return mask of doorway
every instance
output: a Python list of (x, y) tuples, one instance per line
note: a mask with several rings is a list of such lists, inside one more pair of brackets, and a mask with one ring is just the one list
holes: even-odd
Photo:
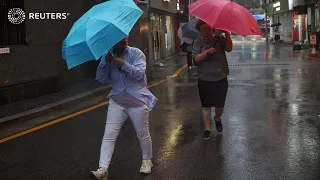
[(163, 39), (162, 36), (162, 23), (161, 16), (155, 14), (151, 14), (151, 34), (152, 40), (153, 52), (153, 56), (154, 60), (158, 60), (161, 59), (162, 55), (163, 43), (162, 40)]

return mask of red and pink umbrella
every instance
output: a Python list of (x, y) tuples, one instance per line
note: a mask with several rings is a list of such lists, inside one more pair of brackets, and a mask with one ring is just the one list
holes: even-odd
[(229, 0), (199, 0), (189, 5), (189, 14), (202, 20), (208, 24), (213, 28), (222, 30), (229, 31), (242, 36), (255, 35), (262, 35), (261, 30), (255, 18), (251, 15), (247, 9), (236, 3)]

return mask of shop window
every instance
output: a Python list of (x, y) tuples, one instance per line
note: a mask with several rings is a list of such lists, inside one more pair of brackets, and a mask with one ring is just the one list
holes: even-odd
[(171, 16), (165, 16), (165, 41), (166, 55), (167, 57), (173, 54), (174, 46), (173, 39), (174, 35), (173, 28), (173, 21)]
[(316, 8), (315, 11), (315, 23), (316, 31), (319, 32), (320, 32), (320, 13), (319, 9)]
[(8, 12), (13, 8), (19, 8), (24, 9), (24, 0), (0, 0), (0, 46), (9, 45), (17, 45), (26, 44), (25, 26), (24, 22), (20, 24), (13, 24), (9, 21), (8, 20)]
[(161, 16), (160, 16), (156, 14), (151, 14), (151, 34), (153, 42), (153, 55), (154, 60), (158, 60), (162, 58), (163, 52), (163, 22)]

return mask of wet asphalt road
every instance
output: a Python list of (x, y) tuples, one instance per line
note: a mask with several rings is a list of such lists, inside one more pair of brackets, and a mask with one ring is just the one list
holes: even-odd
[[(262, 40), (235, 38), (234, 51), (228, 55), (230, 67), (229, 88), (226, 105), (226, 111), (223, 117), (224, 131), (220, 134), (214, 130), (214, 134), (209, 141), (200, 140), (203, 128), (200, 122), (200, 104), (193, 70), (189, 72), (186, 70), (176, 78), (150, 89), (159, 99), (157, 106), (150, 114), (150, 129), (153, 141), (154, 155), (154, 168), (152, 174), (144, 177), (138, 173), (141, 163), (140, 148), (131, 122), (127, 121), (118, 138), (109, 173), (109, 180), (211, 180), (215, 179), (228, 180), (269, 180), (279, 179), (316, 180), (320, 179), (320, 60), (311, 60), (300, 53), (294, 53), (287, 48), (270, 46), (266, 47)], [(102, 107), (62, 122), (4, 143), (0, 144), (0, 180), (36, 180), (40, 179), (71, 180), (77, 180), (88, 179), (88, 172), (97, 168), (101, 141), (103, 134), (107, 107)]]

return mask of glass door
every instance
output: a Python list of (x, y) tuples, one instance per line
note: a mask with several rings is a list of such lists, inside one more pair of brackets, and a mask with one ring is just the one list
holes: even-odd
[(173, 37), (174, 35), (173, 30), (172, 17), (170, 16), (165, 16), (165, 43), (166, 55), (167, 57), (172, 55), (173, 53)]
[(153, 48), (153, 56), (154, 60), (159, 60), (161, 57), (162, 42), (161, 37), (162, 32), (161, 29), (161, 20), (160, 16), (159, 16), (155, 14), (151, 14), (151, 32)]

